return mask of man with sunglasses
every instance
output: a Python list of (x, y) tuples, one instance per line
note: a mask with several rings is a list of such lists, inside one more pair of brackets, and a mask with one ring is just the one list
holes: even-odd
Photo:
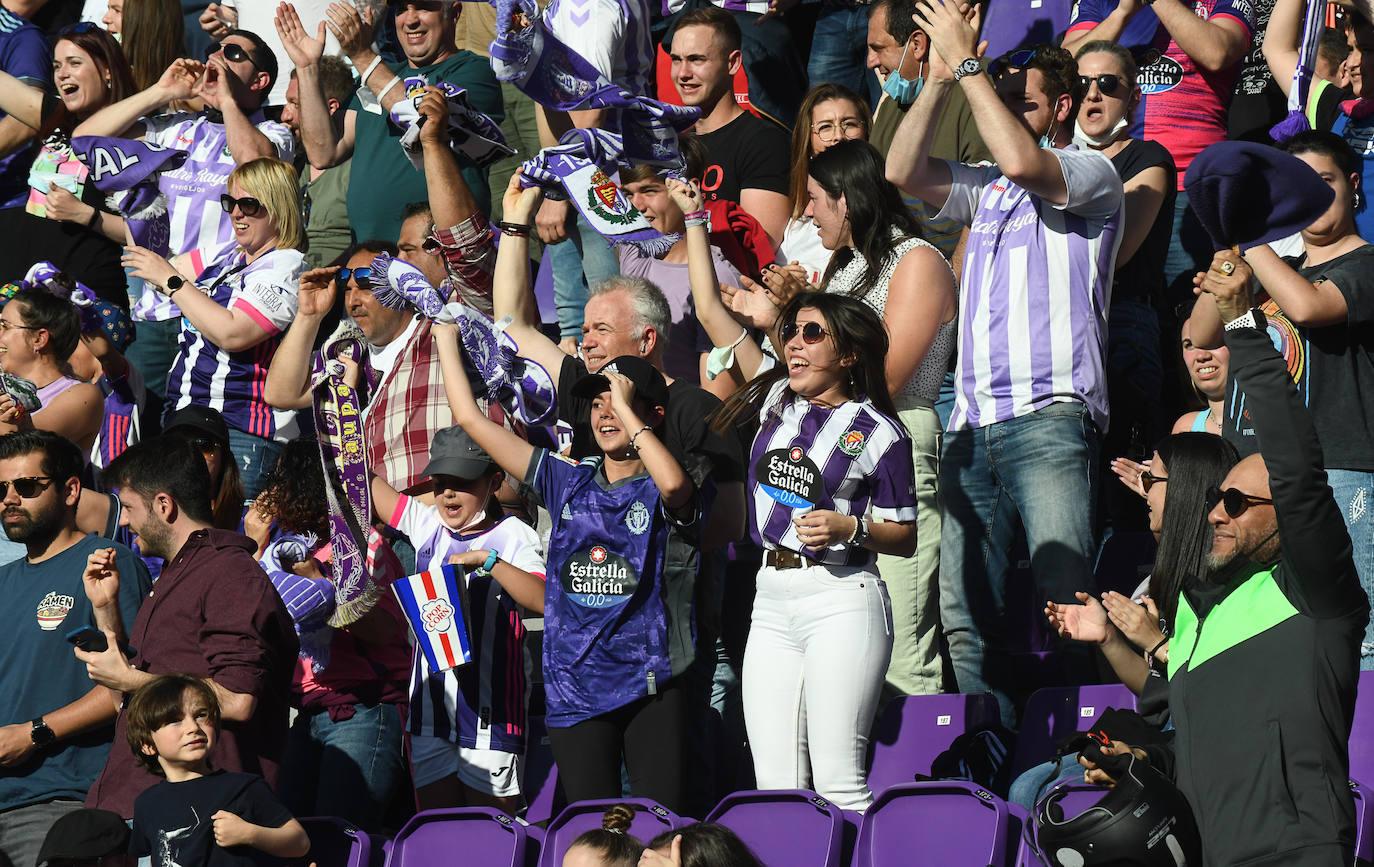
[[(247, 31), (233, 30), (213, 48), (204, 64), (182, 59), (175, 61), (154, 86), (103, 109), (77, 127), (75, 134), (145, 139), (148, 143), (187, 152), (188, 158), (180, 167), (160, 174), (158, 184), (167, 199), (170, 229), (167, 257), (189, 254), (197, 273), (236, 246), (232, 218), (219, 204), (228, 177), (235, 168), (259, 157), (275, 157), (291, 163), (295, 143), (288, 127), (265, 119), (261, 106), (278, 74), (276, 59), (259, 36)], [(168, 295), (147, 288), (133, 307), (137, 338), (129, 354), (155, 394), (165, 398), (165, 372), (173, 366), (182, 313)], [(201, 96), (208, 108), (198, 113), (161, 114), (169, 102)]]
[[(119, 634), (133, 622), (151, 583), (146, 567), (127, 547), (78, 530), (76, 515), (83, 459), (76, 445), (49, 431), (34, 431), (0, 436), (0, 521), (9, 540), (25, 544), (28, 555), (0, 567), (0, 592), (7, 603), (0, 608), (0, 627), (6, 639), (0, 643), (0, 692), (7, 697), (0, 715), (0, 863), (34, 864), (48, 828), (59, 818), (80, 808), (110, 749), (114, 708), (104, 689), (91, 683), (84, 665), (74, 658), (66, 636), (83, 627), (106, 627)], [(92, 605), (81, 580), (91, 557), (111, 558), (128, 578), (115, 594), (100, 596), (100, 605)]]
[[(916, 6), (915, 20), (934, 44), (926, 84), (895, 136), (887, 161), (888, 178), (969, 228), (960, 293), (956, 400), (943, 447), (941, 484), (946, 510), (942, 533), (940, 583), (941, 615), (960, 692), (993, 691), (1006, 726), (1015, 728), (1011, 675), (1000, 609), (1018, 524), (1024, 526), (1040, 600), (1072, 603), (1075, 591), (1092, 587), (1096, 543), (1093, 524), (1099, 445), (1108, 417), (1105, 369), (1106, 318), (1123, 208), (1122, 182), (1104, 155), (1069, 147), (1080, 91), (1075, 60), (1064, 50), (1049, 45), (1016, 52), (990, 74), (980, 61), (977, 11), (965, 5), (926, 0)], [(961, 90), (996, 164), (976, 167), (930, 157), (939, 116), (954, 88)]]
[[(1168, 651), (1168, 699), (1176, 734), (1173, 744), (1136, 749), (1137, 754), (1173, 776), (1197, 817), (1206, 864), (1348, 865), (1354, 861), (1355, 805), (1347, 782), (1349, 736), (1354, 712), (1361, 640), (1371, 611), (1352, 559), (1352, 544), (1322, 467), (1322, 453), (1312, 420), (1266, 330), (1267, 323), (1244, 284), (1208, 286), (1225, 324), (1231, 375), (1242, 390), (1260, 445), (1260, 453), (1240, 460), (1210, 497), (1214, 502), (1208, 518), (1214, 531), (1209, 574), (1185, 582)], [(1109, 782), (1108, 774), (1082, 759), (1090, 781)], [(1112, 753), (1130, 748), (1116, 743)]]

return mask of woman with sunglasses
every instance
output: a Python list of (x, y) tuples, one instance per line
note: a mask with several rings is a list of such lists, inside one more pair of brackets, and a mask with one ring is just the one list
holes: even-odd
[[(722, 301), (705, 253), (706, 227), (689, 225), (693, 293), (699, 317), (712, 342), (724, 351), (718, 361), (747, 384), (716, 413), (712, 424), (721, 432), (752, 416), (760, 423), (750, 454), (751, 536), (765, 551), (742, 673), (745, 717), (759, 788), (812, 788), (843, 809), (864, 810), (873, 802), (864, 767), (868, 736), (893, 647), (891, 602), (875, 561), (879, 553), (909, 558), (915, 551), (917, 509), (911, 444), (888, 389), (885, 361), (889, 346), (887, 329), (870, 305), (844, 294), (803, 292), (778, 311), (766, 298), (756, 302), (761, 315), (741, 315), (750, 324), (774, 330), (773, 341), (783, 356), (781, 364), (767, 356)], [(700, 192), (670, 180), (676, 198), (699, 200)], [(761, 290), (736, 296), (763, 296)]]
[(802, 278), (813, 285), (820, 282), (834, 251), (822, 243), (818, 226), (805, 212), (809, 203), (808, 186), (808, 166), (811, 158), (839, 142), (852, 139), (867, 140), (869, 133), (869, 109), (864, 99), (842, 84), (824, 83), (812, 89), (802, 102), (792, 137), (789, 201), (791, 213), (779, 251), (779, 260), (800, 266)]
[(176, 410), (193, 403), (218, 405), (228, 427), (230, 443), (240, 462), (245, 498), (255, 498), (282, 445), (294, 433), (295, 413), (275, 411), (263, 398), (264, 382), (275, 350), (296, 312), (298, 283), (305, 261), (299, 249), (304, 239), (296, 174), (290, 164), (271, 158), (258, 158), (232, 171), (220, 204), (231, 220), (237, 246), (193, 279), (187, 256), (178, 257), (175, 264), (141, 247), (126, 247), (125, 266), (176, 303), (183, 315), (178, 352), (167, 378), (168, 407)]
[(46, 259), (68, 275), (92, 288), (101, 298), (127, 310), (129, 302), (119, 255), (125, 232), (123, 219), (103, 210), (104, 195), (90, 184), (88, 168), (73, 155), (69, 136), (76, 125), (104, 107), (134, 93), (130, 69), (119, 44), (96, 25), (81, 21), (60, 31), (53, 50), (53, 76), (58, 98), (45, 97), (41, 91), (4, 72), (0, 72), (0, 111), (47, 136), (35, 156), (29, 174), (28, 203), (0, 211), (0, 232), (6, 241), (0, 245), (0, 280), (18, 281), (36, 261)]

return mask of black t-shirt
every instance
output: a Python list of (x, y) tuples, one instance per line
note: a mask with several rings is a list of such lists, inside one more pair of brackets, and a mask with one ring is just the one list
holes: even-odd
[[(669, 400), (661, 433), (665, 445), (699, 487), (708, 476), (719, 483), (742, 480), (743, 449), (739, 439), (715, 434), (706, 421), (707, 416), (720, 405), (720, 401), (704, 389), (676, 379), (668, 386)], [(589, 423), (592, 399), (572, 396), (573, 385), (589, 371), (580, 360), (569, 356), (564, 359), (559, 373), (558, 392), (558, 417), (573, 428), (572, 458), (579, 459), (599, 453)]]
[(1331, 130), (1341, 112), (1340, 106), (1342, 102), (1353, 99), (1354, 95), (1352, 91), (1327, 84), (1322, 90), (1318, 97), (1316, 109), (1313, 114), (1317, 130)]
[(1270, 145), (1269, 129), (1287, 115), (1286, 98), (1274, 79), (1262, 52), (1262, 44), (1275, 0), (1253, 0), (1254, 25), (1251, 44), (1239, 67), (1231, 100), (1227, 112), (1228, 139), (1252, 141)]
[(1135, 300), (1145, 301), (1157, 297), (1165, 285), (1164, 268), (1171, 234), (1177, 183), (1177, 172), (1174, 161), (1168, 150), (1157, 141), (1132, 140), (1130, 144), (1112, 157), (1112, 162), (1124, 184), (1143, 171), (1158, 166), (1163, 166), (1168, 174), (1165, 197), (1149, 233), (1132, 258), (1126, 263), (1118, 263), (1112, 297), (1112, 301)]
[(269, 857), (244, 845), (227, 850), (215, 844), (212, 816), (220, 810), (226, 810), (253, 824), (277, 829), (293, 818), (260, 776), (252, 774), (216, 771), (199, 778), (173, 784), (165, 779), (139, 795), (135, 802), (133, 822), (128, 854), (132, 856), (151, 856), (154, 867), (228, 867), (266, 863)]
[[(1310, 411), (1322, 450), (1325, 468), (1374, 472), (1374, 245), (1366, 245), (1321, 265), (1304, 267), (1301, 256), (1284, 260), (1313, 284), (1329, 279), (1344, 296), (1349, 311), (1346, 323), (1315, 328), (1294, 325), (1266, 295), (1257, 302), (1269, 319), (1268, 332), (1282, 353), (1299, 394)], [(1245, 409), (1243, 392), (1232, 398), (1229, 390), (1223, 433), (1243, 455), (1257, 452), (1252, 422)]]
[(786, 131), (775, 124), (747, 112), (714, 132), (697, 135), (706, 152), (707, 167), (703, 174), (702, 191), (707, 200), (722, 199), (739, 203), (742, 189), (761, 189), (786, 195), (788, 191), (790, 140)]

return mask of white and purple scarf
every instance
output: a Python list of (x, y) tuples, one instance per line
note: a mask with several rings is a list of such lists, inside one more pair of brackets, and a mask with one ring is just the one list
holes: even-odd
[(158, 186), (158, 174), (179, 166), (189, 157), (185, 151), (166, 148), (135, 140), (96, 136), (81, 136), (72, 139), (72, 151), (90, 171), (89, 181), (99, 190), (107, 194), (107, 204), (125, 218), (133, 244), (150, 250), (160, 255), (167, 255), (170, 235), (167, 201)]

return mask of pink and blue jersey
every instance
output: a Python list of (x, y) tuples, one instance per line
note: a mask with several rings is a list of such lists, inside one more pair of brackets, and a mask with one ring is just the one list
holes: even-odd
[[(410, 735), (440, 738), (467, 748), (497, 750), (522, 755), (525, 749), (527, 685), (524, 660), (525, 629), (515, 603), (493, 577), (467, 574), (471, 620), (469, 624), (474, 663), (455, 670), (432, 672), (423, 652), (414, 652), (410, 681), (407, 728)], [(436, 509), (402, 494), (388, 524), (406, 536), (415, 548), (417, 569), (435, 571), (450, 561), (450, 556), (472, 550), (497, 550), (502, 561), (543, 578), (544, 564), (538, 532), (515, 517), (507, 517), (493, 527), (477, 533), (463, 534), (451, 530), (440, 520)]]
[(267, 373), (282, 334), (296, 316), (298, 282), (304, 266), (303, 253), (289, 249), (270, 250), (250, 264), (241, 248), (231, 254), (210, 265), (198, 279), (198, 288), (188, 287), (180, 291), (203, 291), (223, 307), (245, 314), (269, 335), (255, 346), (239, 351), (230, 351), (217, 346), (183, 317), (177, 355), (167, 376), (168, 413), (194, 403), (219, 411), (230, 428), (265, 438), (291, 436), (295, 413), (275, 410), (263, 399)]
[[(1143, 96), (1130, 131), (1131, 137), (1160, 142), (1169, 150), (1177, 166), (1178, 189), (1182, 191), (1185, 172), (1193, 157), (1209, 145), (1227, 139), (1227, 111), (1241, 62), (1214, 74), (1199, 69), (1192, 59), (1177, 46), (1148, 5), (1133, 17), (1117, 42), (1136, 54), (1140, 68), (1139, 83)], [(1251, 0), (1194, 0), (1194, 13), (1206, 20), (1231, 19), (1243, 28), (1248, 42), (1255, 28), (1255, 11)], [(1068, 33), (1090, 30), (1116, 9), (1116, 0), (1080, 0)]]

